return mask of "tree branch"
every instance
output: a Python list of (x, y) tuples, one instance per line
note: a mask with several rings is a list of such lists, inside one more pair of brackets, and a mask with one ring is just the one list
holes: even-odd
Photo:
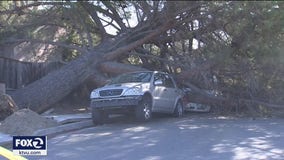
[(102, 1), (103, 4), (112, 12), (112, 16), (111, 17), (120, 27), (122, 31), (125, 31), (127, 28), (125, 24), (123, 23), (122, 19), (114, 7), (112, 6), (110, 1)]
[(34, 39), (18, 39), (16, 40), (8, 40), (3, 42), (6, 43), (17, 43), (28, 42), (35, 43), (50, 44), (56, 46), (65, 47), (63, 48), (73, 49), (78, 51), (82, 53), (87, 53), (87, 49), (84, 48), (76, 45), (68, 44), (61, 42), (48, 41), (44, 40)]
[(128, 64), (126, 64), (115, 62), (107, 61), (109, 62), (104, 62), (98, 65), (98, 69), (103, 73), (118, 74), (129, 72), (140, 71), (147, 71), (147, 69), (141, 67)]
[(14, 9), (10, 10), (0, 11), (0, 14), (16, 14), (21, 11), (28, 8), (42, 5), (66, 5), (66, 3), (62, 2), (33, 2), (35, 3), (28, 4), (23, 6), (17, 7)]
[(104, 59), (107, 60), (112, 60), (121, 55), (121, 54), (125, 54), (130, 51), (139, 46), (143, 44), (147, 41), (148, 41), (152, 38), (162, 33), (163, 32), (167, 31), (168, 29), (172, 27), (173, 23), (172, 21), (168, 21), (163, 25), (156, 29), (151, 33), (147, 35), (143, 38), (140, 39), (125, 46), (119, 48), (114, 51), (108, 53), (103, 56)]
[(122, 30), (112, 22), (114, 21), (112, 18), (110, 22), (109, 22), (106, 20), (102, 18), (99, 19), (103, 21), (106, 23), (108, 23), (102, 27), (105, 27), (110, 25), (119, 31), (120, 30)]
[(89, 13), (92, 18), (95, 22), (98, 27), (99, 30), (102, 36), (102, 41), (103, 41), (107, 38), (107, 34), (105, 29), (96, 11), (98, 11), (93, 7), (95, 6), (85, 2), (79, 2), (81, 6), (85, 9), (87, 13)]

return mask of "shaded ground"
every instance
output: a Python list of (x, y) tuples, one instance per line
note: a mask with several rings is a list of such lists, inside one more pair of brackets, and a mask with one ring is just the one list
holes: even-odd
[(284, 159), (284, 146), (283, 142), (284, 136), (284, 119), (259, 119), (253, 120), (244, 118), (240, 119), (209, 116), (205, 115), (201, 116), (194, 114), (187, 114), (186, 117), (179, 119), (166, 116), (159, 116), (148, 123), (138, 123), (134, 122), (129, 118), (118, 117), (110, 120), (106, 125), (94, 127), (57, 136), (55, 138), (48, 140), (48, 157), (27, 157), (33, 159), (93, 159), (101, 160), (122, 159), (161, 160), (182, 160), (186, 159), (215, 160), (225, 159), (240, 160)]
[(68, 97), (66, 97), (66, 98), (59, 102), (53, 105), (51, 109), (53, 111), (50, 113), (55, 114), (66, 114), (83, 113), (88, 113), (89, 111), (89, 106), (90, 102), (89, 100), (85, 98), (86, 99), (81, 98), (83, 99)]
[(66, 114), (83, 113), (88, 113), (89, 111), (88, 106), (89, 108), (89, 104), (88, 102), (76, 103), (61, 102), (61, 103), (56, 104), (52, 107), (53, 111), (50, 113), (57, 114)]

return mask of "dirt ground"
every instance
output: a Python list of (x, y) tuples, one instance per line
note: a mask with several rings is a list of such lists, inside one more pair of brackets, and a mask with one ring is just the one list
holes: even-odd
[(56, 121), (47, 118), (42, 115), (54, 115), (69, 114), (84, 113), (88, 113), (89, 111), (88, 106), (89, 108), (89, 101), (87, 100), (82, 100), (71, 98), (67, 98), (52, 106), (51, 108), (41, 115), (32, 111), (28, 109), (22, 109), (17, 111), (0, 122), (0, 132), (12, 135), (32, 135), (36, 130), (51, 127), (58, 125)]
[(12, 135), (22, 136), (31, 135), (37, 130), (46, 128), (56, 126), (58, 125), (56, 121), (51, 119), (49, 119), (34, 112), (28, 109), (22, 109), (15, 112), (0, 123), (0, 132)]

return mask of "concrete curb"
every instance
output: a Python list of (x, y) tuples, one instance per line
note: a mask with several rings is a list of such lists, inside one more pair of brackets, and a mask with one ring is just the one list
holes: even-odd
[(82, 113), (78, 114), (74, 114), (58, 115), (48, 115), (43, 117), (49, 118), (55, 120), (60, 124), (62, 125), (67, 123), (71, 123), (85, 120), (90, 119), (92, 118), (90, 113)]
[(88, 120), (86, 121), (76, 122), (74, 123), (66, 124), (59, 126), (43, 129), (35, 131), (32, 135), (35, 136), (47, 136), (60, 133), (74, 130), (85, 128), (93, 126), (93, 124), (92, 120)]
[[(33, 133), (32, 135), (35, 136), (49, 136), (61, 133), (70, 131), (75, 130), (86, 128), (93, 126), (93, 124), (92, 120), (86, 120), (84, 121), (67, 124), (62, 125), (54, 127), (43, 129), (38, 130)], [(12, 136), (5, 134), (3, 134), (4, 137), (5, 135), (5, 138), (0, 139), (0, 145), (2, 146), (11, 145), (13, 140)], [(1, 132), (0, 134), (1, 138), (2, 136)]]

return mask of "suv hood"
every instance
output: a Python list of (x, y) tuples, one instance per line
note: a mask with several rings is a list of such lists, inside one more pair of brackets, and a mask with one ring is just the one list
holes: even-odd
[(143, 83), (139, 82), (141, 83), (128, 83), (116, 84), (106, 85), (103, 87), (96, 89), (98, 90), (113, 89), (126, 89), (141, 85), (145, 84), (147, 83)]

